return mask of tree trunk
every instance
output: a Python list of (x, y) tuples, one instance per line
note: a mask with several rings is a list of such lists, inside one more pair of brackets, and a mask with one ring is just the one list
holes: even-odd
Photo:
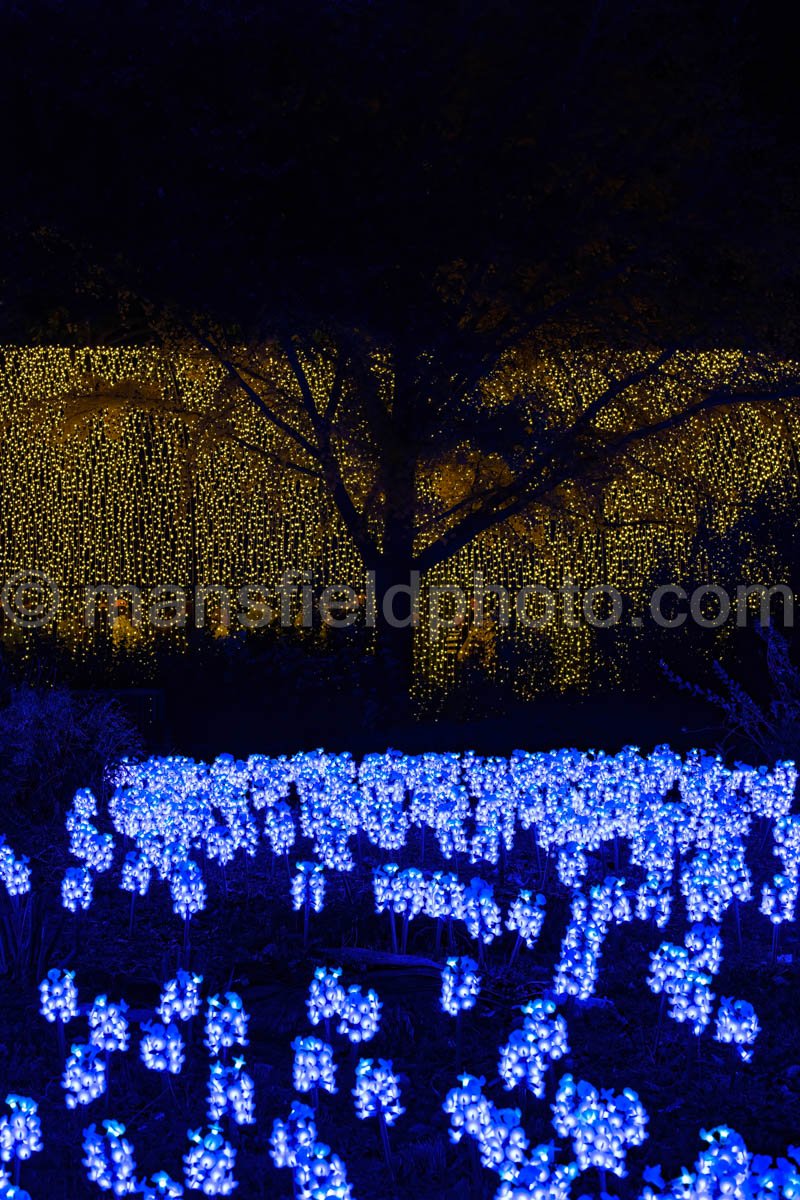
[(376, 647), (381, 714), (396, 722), (411, 717), (411, 699), (414, 629), (419, 624), (418, 574), (413, 571), (414, 527), (416, 500), (415, 453), (399, 429), (386, 450), (382, 466), (382, 480), (384, 496), (384, 515), (382, 544), (374, 575)]
[(381, 561), (374, 573), (374, 587), (377, 682), (377, 697), (382, 719), (395, 723), (411, 718), (411, 693), (413, 678), (413, 644), (417, 605), (414, 597), (415, 587), (410, 565), (410, 554), (404, 563)]

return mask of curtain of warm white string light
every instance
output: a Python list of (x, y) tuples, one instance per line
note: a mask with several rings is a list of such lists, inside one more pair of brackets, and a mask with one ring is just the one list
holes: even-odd
[[(0, 353), (0, 579), (30, 567), (46, 573), (64, 592), (58, 630), (81, 654), (93, 635), (83, 627), (83, 585), (217, 584), (234, 590), (255, 583), (274, 590), (285, 571), (310, 571), (318, 584), (343, 583), (363, 591), (363, 565), (317, 482), (247, 451), (245, 441), (269, 447), (280, 436), (242, 399), (235, 414), (239, 442), (205, 437), (198, 451), (197, 424), (214, 407), (220, 372), (191, 358), (145, 349), (15, 347)], [(457, 582), (469, 588), (475, 572), (512, 590), (535, 583), (558, 589), (567, 580), (582, 588), (608, 583), (636, 601), (666, 572), (679, 581), (704, 569), (696, 541), (703, 520), (720, 532), (734, 524), (746, 506), (788, 477), (798, 423), (783, 410), (745, 407), (706, 420), (652, 447), (641, 445), (617, 481), (561, 495), (557, 512), (544, 507), (475, 541), (453, 559), (430, 572), (425, 585)], [(582, 684), (591, 660), (592, 630), (568, 628), (558, 619), (544, 629), (485, 630), (479, 656), (490, 671), (506, 671), (503, 641), (525, 642), (547, 656), (549, 682), (564, 687)], [(448, 687), (455, 675), (459, 641), (445, 631), (422, 627), (416, 638), (416, 673), (419, 690)], [(446, 462), (417, 478), (421, 501), (445, 506), (447, 486), (458, 489), (458, 463)], [(547, 377), (551, 405), (568, 403), (577, 368), (566, 378), (554, 367)], [(725, 378), (738, 362), (736, 354), (701, 355), (705, 375)], [(748, 560), (738, 564), (744, 579), (764, 584), (764, 547), (753, 547)], [(104, 381), (95, 404), (83, 380)]]

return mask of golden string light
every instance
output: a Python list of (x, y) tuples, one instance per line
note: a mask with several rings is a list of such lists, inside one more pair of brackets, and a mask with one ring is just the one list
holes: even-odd
[[(336, 581), (363, 591), (363, 564), (318, 480), (277, 464), (288, 452), (284, 437), (226, 384), (223, 369), (188, 354), (169, 355), (156, 349), (6, 347), (0, 350), (0, 581), (31, 567), (54, 579), (64, 598), (57, 629), (79, 655), (88, 651), (92, 632), (85, 629), (82, 592), (84, 585), (218, 584), (232, 591), (256, 583), (274, 592), (286, 571), (309, 571), (320, 586)], [(470, 593), (475, 574), (513, 594), (534, 583), (557, 591), (568, 580), (582, 589), (603, 584), (615, 587), (635, 604), (648, 594), (660, 570), (680, 582), (703, 561), (697, 537), (704, 528), (723, 536), (750, 505), (786, 479), (799, 428), (791, 407), (743, 406), (693, 421), (683, 433), (637, 444), (618, 473), (560, 489), (546, 502), (483, 535), (423, 580), (422, 612), (430, 586), (457, 583)], [(487, 382), (482, 401), (491, 409), (535, 388), (537, 400), (527, 415), (532, 431), (569, 422), (608, 384), (610, 360), (574, 356), (549, 363), (520, 356)], [(668, 374), (609, 405), (596, 425), (608, 437), (626, 428), (635, 401), (637, 420), (651, 422), (693, 400), (699, 386), (748, 378), (742, 355), (732, 350), (677, 357)], [(559, 619), (541, 630), (514, 624), (511, 634), (488, 628), (481, 660), (500, 675), (511, 670), (501, 648), (507, 636), (547, 668), (548, 679), (559, 688), (583, 685), (591, 663), (593, 633), (587, 625), (574, 630)], [(430, 461), (421, 463), (416, 482), (419, 510), (435, 517), (466, 492), (475, 478), (476, 450), (465, 445), (440, 458), (434, 445)], [(423, 626), (415, 639), (416, 684), (422, 697), (447, 690), (456, 674), (460, 642), (452, 633)], [(348, 485), (363, 500), (370, 494), (370, 467), (358, 458), (358, 429), (341, 448)], [(743, 581), (775, 583), (762, 578), (766, 549), (755, 545), (740, 566)], [(325, 364), (308, 364), (309, 380), (321, 394), (331, 384)], [(479, 468), (499, 480), (507, 470), (499, 456), (484, 455)], [(220, 436), (209, 417), (219, 412), (221, 393), (226, 397), (227, 436)], [(2, 636), (24, 640), (25, 634), (5, 624)], [(532, 676), (515, 681), (523, 694), (535, 685)], [(129, 630), (132, 645), (148, 635)], [(636, 355), (626, 356), (627, 370), (636, 369)]]

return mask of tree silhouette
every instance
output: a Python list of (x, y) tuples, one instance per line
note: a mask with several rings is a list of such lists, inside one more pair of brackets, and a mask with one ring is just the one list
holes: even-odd
[[(237, 438), (233, 394), (252, 406), (279, 435), (269, 449), (276, 467), (319, 477), (367, 569), (375, 571), (378, 596), (449, 559), (474, 539), (542, 504), (561, 513), (570, 490), (598, 491), (643, 448), (647, 454), (737, 406), (787, 404), (800, 392), (794, 363), (795, 161), (775, 109), (781, 92), (764, 84), (776, 48), (754, 42), (747, 6), (552, 4), (387, 5), (360, 3), (277, 3), (260, 12), (243, 3), (171, 6), (169, 12), (132, 2), (111, 29), (94, 0), (66, 12), (45, 3), (46, 25), (24, 10), (5, 15), (10, 69), (4, 83), (22, 112), (15, 153), (16, 194), (4, 197), (4, 273), (13, 302), (7, 322), (74, 339), (110, 329), (108, 295), (123, 301), (122, 337), (149, 338), (206, 358), (226, 374), (207, 434)], [(384, 621), (380, 634), (401, 693), (409, 670), (409, 635)], [(724, 362), (703, 355), (722, 346), (740, 349)]]

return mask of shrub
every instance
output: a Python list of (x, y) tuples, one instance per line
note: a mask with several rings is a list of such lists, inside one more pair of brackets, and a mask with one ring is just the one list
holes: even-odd
[(62, 687), (38, 688), (25, 686), (11, 689), (8, 704), (0, 710), (0, 796), (6, 805), (24, 806), (28, 812), (44, 817), (51, 816), (67, 803), (78, 786), (101, 787), (106, 765), (125, 755), (137, 755), (142, 749), (141, 736), (115, 701), (92, 693), (77, 693)]
[(753, 627), (765, 644), (765, 696), (760, 698), (741, 684), (717, 660), (712, 665), (719, 688), (715, 691), (688, 681), (674, 672), (662, 661), (662, 669), (668, 678), (681, 689), (713, 705), (722, 715), (722, 725), (728, 739), (749, 753), (755, 752), (761, 760), (771, 762), (787, 758), (796, 758), (800, 752), (800, 671), (792, 661), (790, 644), (785, 636), (772, 625), (762, 627), (757, 624)]

